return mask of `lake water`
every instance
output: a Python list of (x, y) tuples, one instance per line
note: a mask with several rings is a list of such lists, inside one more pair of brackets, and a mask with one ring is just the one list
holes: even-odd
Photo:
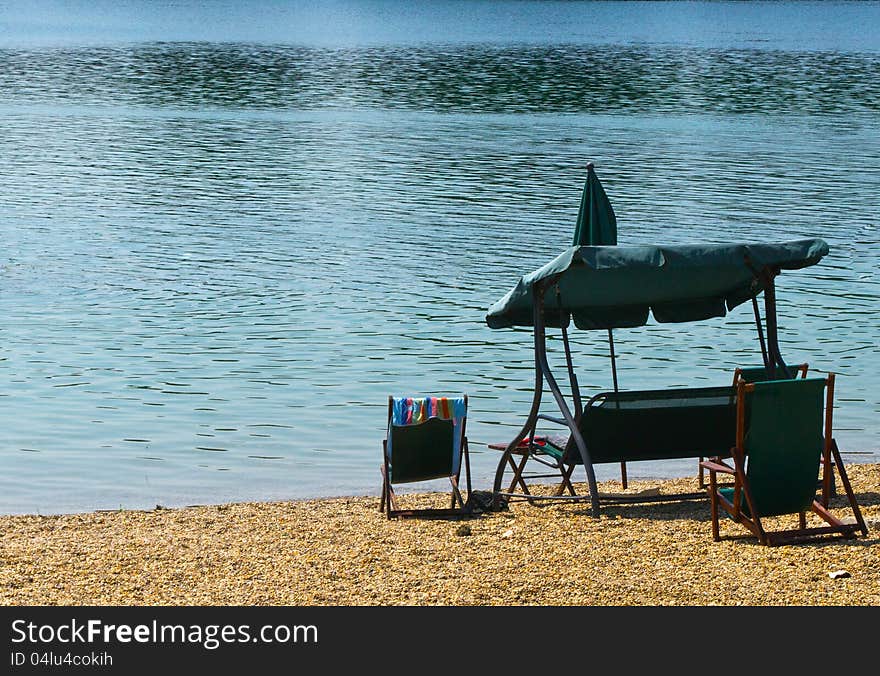
[[(488, 330), (484, 312), (524, 274), (557, 255), (571, 240), (588, 160), (593, 162), (617, 212), (620, 244), (747, 241), (824, 237), (832, 251), (818, 266), (780, 276), (781, 349), (786, 359), (838, 374), (836, 436), (849, 462), (880, 461), (880, 321), (880, 5), (876, 3), (627, 3), (523, 2), (154, 3), (132, 1), (29, 3), (0, 15), (0, 513), (44, 513), (378, 493), (380, 453), (389, 394), (468, 392), (475, 486), (490, 489), (498, 454), (485, 444), (510, 440), (530, 407), (533, 359), (529, 332)], [(615, 332), (622, 388), (726, 384), (734, 366), (761, 361), (748, 304), (723, 319)], [(576, 333), (574, 353), (585, 392), (611, 388), (606, 345), (602, 333)], [(693, 475), (695, 462), (631, 464), (630, 476)]]

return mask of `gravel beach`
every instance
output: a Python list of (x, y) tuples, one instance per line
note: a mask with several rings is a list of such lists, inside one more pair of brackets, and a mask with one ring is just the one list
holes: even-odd
[[(482, 514), (463, 521), (388, 521), (378, 510), (378, 496), (47, 516), (0, 516), (0, 601), (5, 605), (711, 605), (880, 605), (880, 464), (852, 464), (847, 468), (869, 529), (869, 537), (767, 548), (750, 537), (729, 537), (717, 543), (711, 539), (708, 501), (604, 507), (600, 519), (590, 517), (584, 504), (558, 503), (540, 507), (517, 501), (506, 511)], [(631, 481), (630, 492), (660, 486), (663, 493), (696, 489), (695, 477), (657, 482)], [(445, 504), (445, 494), (411, 494), (401, 496), (405, 504)], [(728, 521), (722, 524), (722, 536), (743, 536), (747, 532)], [(619, 483), (602, 483), (599, 490), (620, 491)]]

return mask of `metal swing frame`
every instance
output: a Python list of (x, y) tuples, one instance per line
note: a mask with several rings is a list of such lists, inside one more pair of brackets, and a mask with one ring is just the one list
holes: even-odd
[[(633, 496), (600, 496), (590, 451), (578, 425), (584, 410), (582, 399), (573, 365), (566, 322), (562, 322), (562, 337), (571, 392), (573, 408), (569, 406), (550, 367), (547, 355), (544, 295), (555, 286), (558, 295), (559, 274), (536, 283), (532, 290), (535, 381), (532, 403), (525, 422), (503, 452), (496, 470), (493, 491), (495, 505), (514, 499), (523, 499), (532, 502), (542, 500), (590, 501), (591, 516), (598, 518), (602, 502), (614, 503), (653, 502), (670, 500), (707, 499), (705, 492), (670, 495)], [(533, 443), (538, 422), (542, 418), (565, 424), (575, 444), (585, 470), (589, 493), (577, 496), (570, 482), (576, 464), (561, 461), (555, 464), (542, 461), (560, 471), (562, 482), (556, 495), (535, 495), (528, 490), (523, 472), (529, 459), (540, 461), (541, 448)], [(754, 268), (746, 257), (753, 274), (751, 298), (764, 365), (773, 374), (777, 369), (785, 379), (792, 376), (781, 354), (778, 343), (778, 327), (776, 309), (775, 279), (781, 269), (773, 267)], [(539, 413), (543, 397), (545, 380), (562, 415), (560, 420)], [(612, 331), (608, 329), (614, 392), (618, 392), (616, 365)], [(766, 340), (758, 306), (757, 295), (764, 291)], [(513, 469), (514, 475), (508, 491), (501, 491), (507, 469)], [(825, 466), (823, 488), (829, 484), (830, 466)], [(621, 461), (622, 477), (626, 481), (625, 458)], [(523, 489), (523, 493), (512, 492), (517, 483)], [(572, 495), (561, 495), (567, 487)], [(514, 459), (515, 455), (522, 456), (518, 464)], [(523, 440), (530, 439), (524, 447)]]

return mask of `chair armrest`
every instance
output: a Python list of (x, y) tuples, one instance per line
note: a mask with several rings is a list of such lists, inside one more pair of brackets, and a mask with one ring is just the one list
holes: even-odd
[(706, 460), (699, 463), (700, 466), (707, 470), (732, 475), (736, 473), (734, 469), (722, 463), (710, 460)]
[(540, 414), (536, 417), (539, 419), (545, 420), (561, 425), (567, 425), (567, 423), (564, 419), (550, 416), (545, 414)]

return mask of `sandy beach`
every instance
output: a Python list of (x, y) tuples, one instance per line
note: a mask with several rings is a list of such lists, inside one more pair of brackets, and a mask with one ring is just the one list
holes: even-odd
[[(708, 501), (604, 507), (601, 518), (590, 518), (584, 505), (569, 503), (539, 507), (517, 502), (506, 511), (482, 514), (463, 521), (388, 521), (378, 510), (378, 496), (269, 503), (252, 503), (143, 511), (119, 511), (53, 516), (0, 516), (0, 604), (12, 605), (722, 605), (880, 605), (880, 464), (850, 464), (849, 475), (870, 531), (866, 538), (768, 548), (749, 537), (731, 537), (716, 543), (711, 539)], [(696, 478), (630, 483), (630, 492), (660, 485), (662, 492), (696, 488)], [(403, 495), (408, 504), (446, 502), (440, 494)], [(722, 527), (722, 536), (741, 536), (746, 533), (728, 521)], [(618, 483), (601, 483), (600, 490), (621, 491)]]
[[(507, 511), (482, 514), (465, 521), (388, 521), (378, 510), (378, 497), (339, 498), (295, 502), (253, 503), (142, 511), (119, 511), (57, 516), (0, 516), (0, 603), (7, 605), (754, 605), (880, 605), (880, 464), (850, 465), (850, 478), (870, 531), (867, 538), (769, 548), (748, 537), (711, 541), (708, 501), (605, 507), (601, 518), (591, 518), (582, 504), (555, 504), (543, 507), (514, 502)], [(696, 478), (631, 483), (630, 492), (660, 485), (662, 492), (696, 488)], [(445, 500), (439, 493), (401, 496), (411, 504), (436, 504)], [(732, 523), (725, 523), (721, 535), (743, 535)], [(600, 485), (602, 490), (621, 490), (612, 482)], [(844, 570), (849, 576), (830, 576)]]

